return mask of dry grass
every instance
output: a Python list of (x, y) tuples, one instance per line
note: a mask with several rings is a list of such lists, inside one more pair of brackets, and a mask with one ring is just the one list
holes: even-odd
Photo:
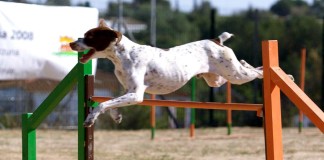
[[(195, 160), (252, 160), (265, 159), (263, 130), (260, 128), (234, 128), (231, 136), (226, 136), (226, 128), (197, 129), (195, 139), (188, 138), (188, 130), (157, 130), (154, 142), (150, 140), (150, 130), (130, 131), (109, 131), (95, 130), (95, 159), (100, 160)], [(317, 128), (310, 128), (304, 129), (302, 134), (298, 134), (296, 128), (287, 128), (283, 130), (284, 155), (284, 159), (291, 160), (324, 160), (324, 136)], [(37, 130), (37, 158), (47, 160), (62, 159), (66, 160), (77, 159), (77, 131), (49, 130)], [(0, 160), (14, 160), (21, 159), (21, 130), (0, 130)]]

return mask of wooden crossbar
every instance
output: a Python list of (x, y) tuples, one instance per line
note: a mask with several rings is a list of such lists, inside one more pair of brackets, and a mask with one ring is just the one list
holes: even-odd
[(320, 129), (323, 134), (324, 132), (324, 113), (307, 95), (293, 82), (281, 68), (277, 67), (271, 67), (270, 73), (273, 78), (273, 80), (287, 96), (308, 118)]
[[(226, 110), (230, 109), (231, 110), (254, 111), (258, 112), (257, 113), (257, 116), (262, 117), (262, 113), (263, 105), (261, 104), (257, 104), (237, 103), (227, 103), (207, 102), (200, 102), (184, 101), (164, 100), (158, 100), (146, 99), (141, 103), (139, 103), (139, 105), (150, 106), (169, 106), (183, 108), (190, 108), (207, 109), (211, 109)], [(112, 99), (112, 97), (104, 97), (95, 96), (91, 97), (91, 100), (95, 102), (103, 102)]]

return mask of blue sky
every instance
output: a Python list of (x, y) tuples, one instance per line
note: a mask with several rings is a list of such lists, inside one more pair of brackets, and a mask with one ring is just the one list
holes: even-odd
[[(239, 11), (245, 10), (250, 7), (261, 9), (269, 9), (271, 5), (272, 5), (278, 0), (209, 0), (211, 2), (213, 6), (217, 8), (219, 13), (222, 15), (229, 15), (236, 12), (241, 12)], [(188, 12), (192, 10), (194, 1), (195, 1), (199, 4), (203, 1), (209, 1), (207, 0), (171, 0), (170, 1), (173, 7), (175, 6), (176, 2), (177, 1), (178, 1), (179, 6), (182, 11)], [(100, 9), (98, 10), (103, 10), (107, 6), (107, 2), (117, 2), (117, 0), (90, 0), (91, 5), (94, 7)], [(79, 2), (84, 2), (88, 0), (71, 0), (73, 4), (75, 4)], [(313, 2), (313, 0), (306, 0), (309, 4)], [(133, 0), (122, 0), (126, 2), (132, 1)]]

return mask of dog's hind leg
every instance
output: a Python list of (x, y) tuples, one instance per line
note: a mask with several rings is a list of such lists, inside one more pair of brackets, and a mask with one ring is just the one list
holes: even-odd
[(252, 70), (258, 73), (259, 74), (258, 78), (261, 79), (263, 78), (263, 66), (261, 66), (256, 68), (251, 65), (244, 60), (240, 60), (240, 62), (242, 65), (243, 66)]
[(240, 62), (244, 67), (252, 69), (256, 69), (260, 70), (263, 69), (263, 66), (258, 67), (256, 68), (252, 66), (244, 60), (242, 60), (244, 59), (240, 60)]
[(263, 77), (263, 72), (262, 67), (255, 68), (250, 65), (246, 63), (243, 65), (239, 62), (238, 61), (239, 65), (234, 65), (236, 66), (230, 69), (232, 70), (226, 70), (228, 71), (224, 77), (229, 80), (232, 84), (243, 84), (251, 81), (257, 78), (262, 79)]
[(203, 73), (198, 76), (202, 76), (208, 85), (208, 86), (213, 87), (219, 87), (223, 85), (223, 84), (227, 82), (227, 80), (221, 76), (218, 75), (213, 73)]
[[(257, 78), (261, 78), (259, 79), (263, 78), (263, 66), (262, 66), (255, 68), (249, 64), (244, 60), (240, 60), (240, 62), (243, 66), (254, 70), (259, 73), (260, 76)], [(292, 75), (288, 74), (288, 77), (293, 81), (294, 81), (294, 77)], [(262, 74), (262, 78), (261, 76)]]

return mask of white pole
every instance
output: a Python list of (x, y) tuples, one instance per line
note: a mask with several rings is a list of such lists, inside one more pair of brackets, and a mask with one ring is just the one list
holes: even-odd
[(151, 0), (151, 20), (150, 35), (150, 42), (152, 46), (156, 46), (156, 0)]
[(121, 32), (121, 29), (123, 21), (123, 0), (118, 0), (118, 8), (119, 6), (118, 13), (118, 22), (117, 20), (118, 31)]

